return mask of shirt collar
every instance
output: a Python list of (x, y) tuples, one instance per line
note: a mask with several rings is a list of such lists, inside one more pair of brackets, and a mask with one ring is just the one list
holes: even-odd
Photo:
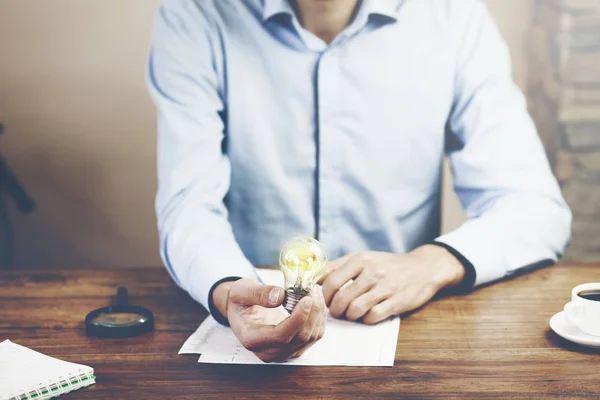
[(388, 18), (396, 22), (398, 18), (398, 14), (401, 4), (406, 0), (363, 0), (362, 6), (367, 16), (374, 15), (379, 15)]
[(263, 15), (263, 23), (274, 17), (278, 15), (286, 14), (290, 16), (294, 16), (294, 11), (288, 0), (264, 0)]
[[(406, 0), (362, 0), (361, 9), (359, 12), (367, 16), (375, 14), (389, 18), (396, 21), (397, 17), (401, 4)], [(292, 16), (294, 15), (294, 11), (288, 0), (264, 0), (263, 15), (263, 22), (265, 22), (277, 15), (286, 14)]]

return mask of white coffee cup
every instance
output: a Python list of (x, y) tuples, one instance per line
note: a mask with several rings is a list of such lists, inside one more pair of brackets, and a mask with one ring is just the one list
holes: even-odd
[(573, 326), (577, 327), (581, 331), (589, 335), (600, 336), (600, 301), (588, 299), (581, 297), (582, 292), (585, 296), (585, 292), (600, 292), (600, 282), (596, 283), (588, 283), (579, 285), (572, 289), (572, 297), (571, 302), (567, 303), (564, 308), (564, 313), (566, 322)]

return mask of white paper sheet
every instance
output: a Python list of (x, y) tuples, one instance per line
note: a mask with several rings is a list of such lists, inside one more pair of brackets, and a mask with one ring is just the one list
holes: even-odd
[[(370, 326), (358, 323), (335, 319), (329, 315), (324, 337), (302, 356), (280, 365), (343, 366), (393, 366), (400, 324), (400, 318), (396, 317), (374, 326)], [(187, 340), (178, 354), (201, 354), (198, 362), (203, 363), (236, 364), (265, 364), (252, 353), (244, 348), (230, 329), (221, 325), (209, 316)], [(282, 286), (283, 278), (281, 272), (276, 270), (259, 270), (259, 275), (265, 284)]]

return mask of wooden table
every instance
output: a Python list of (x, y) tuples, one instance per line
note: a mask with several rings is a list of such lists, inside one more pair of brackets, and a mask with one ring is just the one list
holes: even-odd
[[(394, 368), (243, 366), (197, 364), (197, 356), (176, 355), (179, 348), (208, 313), (175, 286), (162, 268), (143, 269), (0, 272), (0, 340), (8, 339), (52, 356), (95, 367), (97, 382), (94, 386), (66, 395), (66, 399), (178, 399), (223, 398), (305, 399), (310, 398), (503, 398), (600, 397), (600, 351), (577, 346), (563, 340), (549, 330), (548, 319), (569, 300), (570, 289), (580, 283), (600, 280), (600, 265), (559, 265), (481, 289), (468, 296), (451, 297), (435, 301), (423, 309), (402, 320)], [(146, 306), (155, 312), (157, 323), (155, 332), (133, 339), (95, 339), (84, 336), (83, 320), (87, 312), (106, 305), (113, 300), (118, 285), (129, 287), (131, 303)]]

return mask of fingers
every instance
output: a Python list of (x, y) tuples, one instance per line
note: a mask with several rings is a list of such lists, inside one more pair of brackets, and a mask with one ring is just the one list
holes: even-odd
[(300, 357), (308, 350), (319, 340), (323, 337), (325, 331), (326, 321), (326, 315), (324, 312), (320, 317), (312, 333), (311, 340), (306, 344), (298, 349), (298, 351), (294, 353), (293, 358)]
[[(334, 294), (333, 298), (330, 305), (330, 311), (333, 317), (338, 318), (344, 315), (350, 305), (362, 295), (369, 291), (376, 285), (377, 281), (372, 275), (362, 273), (353, 282), (346, 286), (341, 288), (338, 292)], [(352, 320), (359, 318), (359, 317), (356, 318), (352, 318)]]
[(320, 326), (320, 328), (317, 334), (317, 340), (319, 340), (323, 338), (325, 334), (326, 328), (327, 316), (328, 318), (327, 308), (324, 313), (323, 318), (321, 321)]
[(329, 262), (327, 266), (327, 272), (321, 277), (317, 283), (317, 284), (322, 285), (328, 275), (332, 272), (336, 270), (347, 262), (356, 254), (354, 253), (350, 253), (346, 255), (335, 260)]
[(326, 308), (321, 287), (316, 285), (312, 291), (311, 296), (313, 299), (313, 304), (308, 318), (305, 324), (298, 333), (292, 342), (296, 346), (301, 347), (313, 342), (316, 340), (316, 336), (320, 329), (320, 325), (323, 321), (323, 317), (326, 312)]
[(323, 292), (326, 305), (330, 305), (334, 295), (349, 281), (357, 277), (363, 269), (363, 264), (353, 258), (349, 258), (349, 260), (343, 265), (334, 270), (327, 275), (323, 282)]
[(274, 286), (263, 285), (251, 279), (241, 279), (233, 284), (229, 293), (229, 301), (241, 305), (258, 305), (264, 307), (272, 308), (280, 306), (284, 299), (284, 292), (282, 288)]
[[(324, 336), (326, 324), (327, 316), (327, 309), (322, 298), (322, 291), (320, 294), (323, 307), (319, 307), (317, 318), (312, 328), (311, 333), (310, 339), (305, 343), (301, 344), (296, 348), (294, 353), (292, 357), (300, 357), (318, 341)], [(313, 306), (313, 310), (318, 307)], [(316, 289), (320, 291), (320, 288)], [(318, 297), (318, 293), (317, 295), (314, 297)]]
[(376, 305), (369, 310), (364, 316), (362, 320), (366, 324), (372, 325), (380, 322), (384, 320), (393, 315), (400, 314), (394, 311), (398, 308), (398, 300), (392, 298), (384, 301)]
[(294, 309), (291, 315), (277, 325), (262, 325), (248, 329), (240, 335), (239, 339), (243, 346), (252, 351), (256, 352), (271, 347), (279, 347), (288, 345), (304, 326), (309, 317), (312, 308), (313, 300), (309, 295), (300, 301)]
[(351, 321), (355, 321), (361, 318), (366, 314), (374, 307), (384, 300), (389, 297), (385, 291), (381, 290), (371, 290), (363, 294), (358, 297), (351, 302), (346, 310), (345, 318)]
[[(264, 348), (259, 351), (255, 351), (255, 354), (265, 362), (282, 362), (292, 358), (301, 356), (319, 340), (323, 337), (325, 330), (327, 310), (322, 295), (321, 289), (317, 285), (311, 294), (313, 301), (309, 315), (303, 326), (290, 342), (277, 345), (270, 345), (273, 347)], [(300, 303), (296, 308), (301, 307)]]
[(374, 306), (366, 313), (362, 319), (363, 322), (367, 324), (376, 324), (392, 316), (399, 315), (416, 309), (422, 306), (434, 296), (436, 292), (435, 286), (430, 285), (425, 287), (421, 287), (418, 291), (414, 290), (409, 290), (398, 293)]

